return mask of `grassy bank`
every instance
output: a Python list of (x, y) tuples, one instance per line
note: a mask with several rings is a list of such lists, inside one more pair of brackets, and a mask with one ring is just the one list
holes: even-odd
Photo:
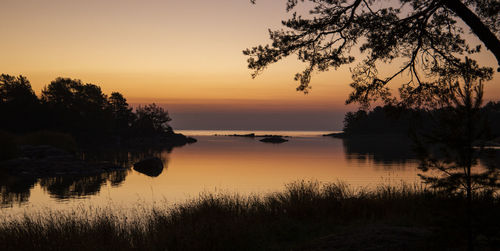
[[(109, 209), (86, 209), (77, 213), (45, 212), (16, 219), (6, 220), (0, 223), (0, 250), (312, 250), (330, 249), (343, 250), (426, 250), (460, 249), (466, 247), (464, 225), (465, 211), (461, 196), (447, 196), (437, 192), (414, 186), (402, 185), (398, 187), (383, 186), (373, 190), (354, 190), (341, 183), (321, 184), (314, 182), (296, 182), (289, 185), (281, 192), (260, 196), (243, 197), (238, 195), (202, 194), (198, 199), (168, 208), (156, 206), (152, 209), (141, 211), (131, 219)], [(499, 246), (500, 206), (498, 197), (482, 193), (474, 200), (476, 245), (482, 249), (494, 249)]]

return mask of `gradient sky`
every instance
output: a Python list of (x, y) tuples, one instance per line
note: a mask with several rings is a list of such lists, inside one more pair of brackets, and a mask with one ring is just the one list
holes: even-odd
[[(344, 102), (349, 92), (350, 73), (347, 66), (334, 71), (314, 75), (312, 82), (313, 90), (308, 95), (295, 91), (297, 84), (293, 79), (294, 74), (304, 69), (294, 56), (274, 65), (255, 79), (251, 79), (242, 50), (255, 45), (269, 43), (267, 29), (280, 28), (280, 21), (286, 18), (285, 5), (286, 0), (260, 0), (257, 5), (251, 5), (248, 0), (221, 0), (217, 1), (197, 0), (85, 0), (1, 0), (0, 17), (0, 28), (2, 35), (0, 42), (0, 73), (28, 76), (36, 93), (57, 77), (70, 77), (101, 86), (106, 94), (116, 91), (123, 93), (131, 104), (156, 102), (166, 107), (173, 118), (172, 125), (177, 129), (242, 129), (341, 130), (343, 115), (346, 111), (356, 109), (355, 105), (345, 106)], [(494, 80), (486, 85), (486, 95), (487, 99), (497, 99), (500, 92), (500, 82), (496, 73)], [(481, 63), (494, 66), (496, 61), (488, 52), (480, 57)]]

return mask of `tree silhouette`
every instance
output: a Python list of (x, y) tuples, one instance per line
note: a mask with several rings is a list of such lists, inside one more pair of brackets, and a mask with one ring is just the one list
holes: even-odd
[(17, 77), (12, 76), (5, 74), (0, 74), (0, 102), (3, 104), (8, 104), (12, 103), (21, 105), (29, 103), (37, 103), (38, 100), (34, 92), (28, 79), (21, 75)]
[[(492, 69), (478, 66), (469, 56), (482, 50), (480, 45), (474, 46), (464, 39), (465, 30), (458, 22), (463, 21), (477, 38), (494, 54), (500, 66), (500, 42), (498, 38), (500, 23), (498, 17), (500, 6), (499, 0), (428, 0), (401, 0), (388, 3), (378, 0), (308, 0), (313, 6), (305, 18), (294, 12), (291, 18), (282, 22), (286, 29), (269, 31), (272, 45), (258, 46), (242, 51), (248, 57), (248, 67), (254, 71), (251, 76), (255, 77), (268, 66), (292, 54), (308, 65), (304, 71), (295, 75), (295, 79), (300, 83), (296, 90), (307, 92), (310, 88), (311, 74), (315, 71), (325, 71), (355, 62), (351, 49), (359, 48), (364, 58), (351, 72), (353, 81), (350, 86), (354, 89), (345, 103), (358, 102), (365, 107), (379, 99), (389, 104), (397, 103), (407, 106), (442, 108), (435, 114), (436, 122), (434, 130), (426, 135), (426, 144), (420, 146), (421, 166), (422, 171), (439, 170), (438, 175), (422, 175), (423, 180), (434, 186), (444, 188), (452, 192), (462, 189), (466, 192), (468, 208), (469, 249), (473, 248), (470, 215), (473, 188), (491, 189), (499, 186), (498, 178), (500, 174), (496, 168), (473, 170), (477, 161), (477, 144), (491, 138), (487, 131), (481, 110), (483, 90), (483, 82), (491, 79)], [(401, 85), (399, 99), (392, 96), (388, 85), (397, 76), (405, 72), (409, 73), (409, 80)], [(388, 76), (380, 76), (377, 66), (401, 61), (405, 63)], [(287, 0), (287, 11), (293, 11), (302, 0)], [(358, 116), (363, 117), (367, 114), (349, 114), (346, 121), (351, 122)]]
[(111, 124), (111, 113), (106, 95), (103, 94), (99, 86), (91, 84), (84, 84), (79, 80), (67, 78), (57, 78), (42, 90), (42, 94), (41, 99), (43, 103), (49, 107), (52, 114), (53, 127), (63, 131), (69, 131), (78, 134), (89, 134), (104, 133), (108, 131)]
[(111, 111), (113, 115), (114, 125), (114, 130), (116, 130), (118, 134), (122, 134), (121, 135), (129, 133), (130, 128), (135, 120), (135, 115), (132, 111), (132, 109), (127, 102), (123, 95), (117, 92), (113, 92), (108, 99)]
[(489, 121), (482, 106), (483, 98), (483, 82), (491, 77), (491, 72), (483, 72), (472, 62), (468, 60), (454, 78), (444, 80), (443, 84), (449, 87), (428, 94), (434, 96), (431, 106), (436, 106), (436, 101), (441, 108), (432, 112), (433, 125), (431, 132), (423, 132), (424, 137), (419, 140), (418, 152), (423, 160), (420, 167), (424, 172), (433, 169), (441, 170), (440, 177), (421, 175), (425, 181), (438, 188), (445, 188), (451, 192), (466, 191), (468, 199), (474, 189), (488, 189), (500, 187), (498, 179), (499, 170), (494, 168), (490, 169), (482, 169), (478, 173), (471, 169), (475, 166), (486, 142), (493, 137), (488, 125)]
[(478, 161), (484, 154), (484, 147), (486, 142), (492, 139), (492, 135), (488, 125), (491, 123), (486, 116), (485, 108), (482, 107), (483, 99), (483, 82), (491, 79), (492, 72), (481, 68), (472, 60), (466, 59), (465, 63), (456, 68), (451, 68), (442, 76), (448, 76), (441, 79), (439, 88), (426, 89), (428, 107), (441, 107), (430, 114), (434, 122), (430, 132), (423, 132), (421, 136), (415, 138), (417, 145), (416, 149), (420, 160), (419, 169), (425, 173), (419, 175), (423, 180), (434, 188), (443, 189), (450, 193), (465, 193), (467, 204), (467, 225), (469, 250), (473, 248), (472, 217), (472, 203), (474, 192), (490, 192), (500, 188), (500, 165), (478, 165)]
[(37, 97), (34, 92), (28, 79), (21, 75), (17, 77), (4, 74), (0, 75), (0, 121), (1, 127), (10, 131), (21, 132), (29, 130), (37, 129), (36, 122), (39, 117), (39, 102)]
[[(354, 62), (355, 58), (351, 54), (352, 49), (359, 48), (366, 58), (352, 70), (353, 83), (351, 85), (354, 89), (346, 102), (358, 102), (366, 106), (374, 100), (381, 99), (387, 102), (394, 102), (387, 84), (402, 72), (409, 72), (410, 79), (402, 88), (411, 87), (417, 95), (422, 85), (438, 84), (439, 80), (432, 79), (448, 68), (458, 66), (463, 59), (461, 56), (480, 52), (481, 46), (472, 46), (463, 38), (465, 31), (458, 23), (461, 19), (496, 57), (500, 66), (500, 42), (496, 36), (499, 32), (500, 22), (498, 18), (500, 3), (495, 0), (449, 0), (445, 1), (437, 0), (422, 1), (418, 0), (401, 0), (389, 3), (378, 0), (309, 0), (314, 7), (310, 9), (308, 17), (303, 17), (294, 12), (291, 18), (282, 22), (286, 29), (269, 31), (272, 44), (244, 50), (244, 54), (249, 56), (248, 67), (254, 70), (253, 78), (269, 65), (293, 54), (297, 55), (299, 60), (308, 64), (304, 71), (295, 75), (295, 79), (301, 83), (296, 90), (308, 92), (312, 71), (324, 71)], [(403, 64), (389, 76), (379, 76), (376, 65), (397, 61), (404, 60)], [(293, 11), (301, 0), (287, 0), (287, 12)]]
[(396, 135), (405, 136), (409, 133), (411, 122), (413, 117), (424, 116), (424, 112), (420, 110), (390, 105), (386, 105), (382, 107), (380, 106), (375, 107), (372, 111), (366, 111), (361, 109), (356, 112), (348, 112), (345, 114), (343, 132), (347, 135), (362, 135), (366, 134), (379, 135)]
[(142, 106), (138, 106), (136, 110), (136, 120), (134, 123), (134, 128), (138, 133), (146, 135), (158, 134), (173, 134), (172, 128), (167, 124), (171, 119), (167, 111), (153, 103), (148, 105)]

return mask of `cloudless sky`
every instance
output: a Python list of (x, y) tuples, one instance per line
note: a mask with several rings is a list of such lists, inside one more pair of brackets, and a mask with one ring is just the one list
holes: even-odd
[[(264, 73), (255, 79), (251, 78), (242, 50), (255, 45), (269, 43), (267, 29), (280, 28), (280, 21), (288, 16), (285, 10), (285, 0), (260, 0), (257, 5), (250, 4), (249, 0), (105, 0), (1, 0), (0, 11), (0, 28), (2, 35), (0, 42), (0, 73), (27, 76), (37, 94), (56, 77), (69, 77), (99, 85), (107, 95), (114, 91), (121, 92), (133, 105), (155, 102), (166, 107), (173, 118), (172, 125), (178, 129), (244, 129), (337, 130), (342, 128), (343, 114), (349, 110), (356, 110), (356, 105), (344, 106), (349, 91), (350, 74), (348, 66), (313, 76), (311, 94), (305, 95), (295, 90), (297, 83), (292, 79), (295, 73), (303, 70), (303, 65), (293, 56), (268, 68)], [(500, 91), (500, 82), (496, 75), (494, 80), (487, 84), (486, 93), (487, 98), (496, 100)], [(481, 62), (494, 66), (494, 58), (488, 52), (481, 56)]]

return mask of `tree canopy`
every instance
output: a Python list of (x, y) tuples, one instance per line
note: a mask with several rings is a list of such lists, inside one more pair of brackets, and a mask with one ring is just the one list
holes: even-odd
[(153, 103), (148, 105), (142, 106), (138, 106), (136, 110), (136, 115), (137, 119), (134, 125), (137, 131), (141, 132), (143, 134), (156, 134), (165, 132), (172, 133), (172, 128), (167, 124), (171, 119), (167, 111)]
[(99, 86), (91, 83), (84, 83), (80, 80), (68, 78), (57, 78), (43, 88), (40, 99), (38, 98), (32, 88), (28, 79), (23, 76), (16, 77), (2, 73), (0, 80), (0, 130), (19, 133), (33, 132), (39, 130), (48, 130), (69, 133), (82, 143), (91, 143), (95, 141), (116, 141), (127, 140), (136, 137), (181, 137), (174, 134), (173, 130), (168, 124), (171, 119), (167, 111), (155, 104), (140, 106), (134, 112), (123, 95), (118, 92), (114, 92), (109, 96), (103, 93)]
[[(300, 83), (296, 90), (307, 92), (310, 88), (311, 74), (315, 71), (326, 71), (356, 61), (351, 51), (358, 47), (364, 58), (357, 66), (351, 69), (353, 81), (351, 85), (354, 89), (346, 102), (357, 102), (366, 105), (375, 100), (381, 99), (387, 102), (395, 101), (386, 85), (402, 72), (409, 72), (410, 80), (403, 84), (403, 89), (414, 95), (425, 93), (428, 88), (440, 83), (444, 73), (450, 74), (455, 69), (460, 68), (466, 57), (481, 51), (482, 45), (473, 45), (463, 37), (467, 31), (459, 22), (463, 22), (495, 56), (500, 66), (500, 42), (498, 38), (500, 23), (499, 19), (500, 3), (496, 0), (427, 0), (402, 0), (389, 2), (377, 0), (287, 0), (286, 11), (293, 12), (290, 19), (282, 21), (284, 29), (269, 31), (272, 44), (264, 46), (260, 45), (243, 51), (248, 57), (248, 67), (254, 71), (252, 77), (256, 76), (268, 66), (294, 53), (300, 61), (307, 63), (306, 70), (295, 75), (295, 79)], [(378, 64), (400, 62), (402, 58), (403, 63), (388, 76), (381, 76), (377, 70)], [(310, 2), (313, 6), (306, 17), (299, 15), (295, 10), (299, 2)], [(480, 70), (493, 72), (489, 67)]]
[(21, 75), (17, 77), (5, 74), (0, 74), (0, 123), (1, 127), (11, 131), (32, 130), (37, 128), (36, 123), (35, 122), (40, 119), (38, 109), (39, 101), (31, 87), (29, 80), (25, 77)]

